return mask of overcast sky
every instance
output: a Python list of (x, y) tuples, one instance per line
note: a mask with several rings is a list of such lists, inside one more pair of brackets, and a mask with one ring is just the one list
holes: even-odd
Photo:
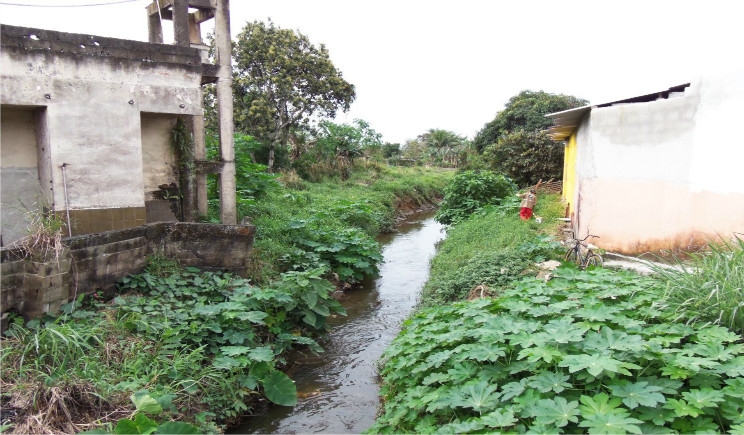
[[(277, 26), (300, 31), (315, 44), (325, 44), (336, 67), (356, 86), (357, 98), (348, 114), (337, 118), (337, 122), (350, 122), (357, 117), (365, 120), (388, 141), (402, 143), (432, 128), (449, 130), (472, 139), (475, 134), (502, 109), (509, 98), (526, 89), (573, 95), (597, 104), (661, 90), (721, 71), (744, 70), (744, 3), (739, 0), (618, 1), (438, 0), (231, 0), (231, 30), (235, 37), (248, 21), (272, 19)], [(10, 4), (67, 5), (110, 3), (123, 0), (0, 0), (0, 23), (144, 41), (148, 40), (145, 7), (153, 0), (135, 0), (114, 5), (81, 7), (23, 7)]]

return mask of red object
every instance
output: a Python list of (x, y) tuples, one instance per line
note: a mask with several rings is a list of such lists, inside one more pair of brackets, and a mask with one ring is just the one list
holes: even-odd
[(520, 210), (520, 218), (523, 220), (529, 220), (532, 216), (533, 212), (532, 208), (522, 207)]

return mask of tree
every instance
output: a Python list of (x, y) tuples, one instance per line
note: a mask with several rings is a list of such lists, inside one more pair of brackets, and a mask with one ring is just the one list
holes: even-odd
[(541, 91), (536, 92), (528, 90), (524, 90), (509, 100), (504, 109), (497, 114), (495, 119), (486, 124), (476, 135), (472, 143), (479, 152), (483, 152), (487, 146), (496, 143), (503, 134), (517, 130), (536, 131), (544, 130), (552, 125), (552, 120), (544, 116), (547, 114), (575, 108), (588, 104), (588, 101), (572, 96), (551, 94)]
[(286, 147), (291, 129), (306, 125), (313, 116), (335, 117), (338, 110), (348, 111), (356, 96), (354, 86), (343, 79), (342, 74), (333, 64), (324, 45), (314, 46), (306, 36), (294, 31), (278, 28), (269, 20), (268, 24), (257, 21), (245, 25), (234, 44), (234, 100), (236, 129), (250, 134), (269, 145), (268, 170), (272, 172), (274, 164), (274, 152), (277, 147)]
[(455, 167), (459, 165), (461, 155), (468, 146), (468, 139), (458, 135), (451, 131), (440, 129), (429, 129), (428, 131), (420, 135), (414, 140), (407, 142), (403, 151), (404, 157), (414, 159), (428, 165)]
[(563, 167), (563, 143), (552, 140), (544, 131), (552, 125), (552, 120), (544, 115), (589, 104), (586, 100), (571, 96), (550, 94), (542, 91), (537, 92), (525, 90), (510, 99), (503, 110), (496, 115), (495, 119), (485, 125), (473, 140), (474, 147), (481, 153), (489, 167), (508, 176), (521, 186), (534, 184), (541, 179), (561, 179)]

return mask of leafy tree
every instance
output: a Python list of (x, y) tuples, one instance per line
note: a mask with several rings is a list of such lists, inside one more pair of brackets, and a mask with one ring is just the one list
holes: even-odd
[(458, 135), (451, 131), (440, 129), (431, 129), (420, 135), (414, 140), (407, 142), (403, 151), (403, 155), (407, 158), (416, 160), (428, 165), (455, 167), (459, 165), (463, 153), (467, 148), (469, 144), (467, 138)]
[(473, 146), (482, 153), (488, 145), (495, 143), (506, 133), (518, 130), (535, 131), (545, 130), (552, 125), (552, 120), (544, 116), (548, 114), (587, 105), (588, 101), (572, 96), (551, 94), (541, 91), (524, 90), (509, 100), (504, 109), (497, 114), (494, 120), (490, 121), (478, 132), (473, 140)]
[(478, 152), (482, 153), (491, 168), (507, 175), (523, 186), (536, 183), (540, 179), (561, 179), (563, 164), (563, 145), (549, 138), (544, 132), (553, 122), (544, 115), (586, 105), (588, 101), (571, 96), (551, 94), (541, 91), (536, 92), (525, 90), (510, 99), (504, 110), (498, 113), (495, 118), (481, 129), (473, 140), (473, 145)]
[(255, 21), (245, 25), (234, 44), (235, 65), (233, 85), (236, 129), (249, 133), (261, 141), (270, 144), (267, 164), (269, 171), (273, 171), (276, 147), (286, 147), (292, 128), (306, 125), (313, 116), (334, 117), (338, 110), (348, 111), (356, 96), (354, 86), (343, 79), (342, 74), (333, 64), (324, 45), (314, 46), (306, 36), (298, 32), (277, 27), (270, 21), (266, 23)]
[(562, 178), (563, 165), (564, 145), (557, 141), (553, 140), (543, 132), (535, 131), (516, 130), (503, 135), (498, 142), (487, 147), (483, 155), (485, 159), (493, 170), (506, 174), (520, 186), (534, 185), (541, 179), (545, 180), (552, 179), (558, 180)]

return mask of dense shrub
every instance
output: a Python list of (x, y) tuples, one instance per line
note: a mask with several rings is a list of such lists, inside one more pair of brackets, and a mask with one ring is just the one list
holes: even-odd
[(516, 190), (516, 186), (513, 181), (503, 175), (490, 171), (465, 171), (456, 175), (444, 192), (445, 196), (436, 215), (436, 220), (443, 224), (454, 224), (464, 219), (487, 204), (499, 204), (507, 197), (513, 196)]

